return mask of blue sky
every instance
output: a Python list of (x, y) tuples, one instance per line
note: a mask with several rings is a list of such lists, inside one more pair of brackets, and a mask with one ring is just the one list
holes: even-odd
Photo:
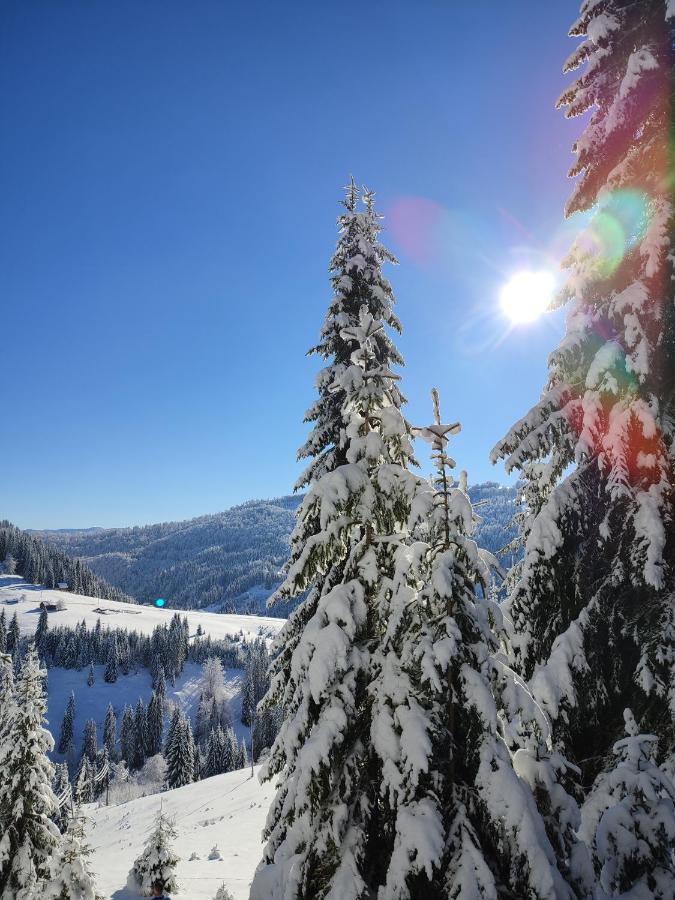
[(405, 330), (401, 343), (408, 417), (418, 425), (430, 418), (429, 388), (438, 385), (446, 415), (464, 423), (453, 452), (473, 481), (506, 477), (487, 460), (490, 447), (537, 398), (545, 380), (546, 360), (561, 331), (560, 315), (509, 331), (497, 305), (500, 285), (518, 267), (551, 265), (570, 236), (561, 214), (570, 185), (566, 175), (579, 122), (566, 122), (553, 103), (567, 80), (561, 66), (575, 44), (565, 35), (578, 9), (576, 2), (521, 0), (505, 3), (406, 2), (248, 3), (116, 0), (7, 0), (0, 6), (0, 283), (4, 393), (0, 432), (3, 461), (0, 515), (26, 528), (140, 524), (215, 512), (243, 500), (289, 493), (299, 469), (294, 456), (305, 435), (302, 414), (312, 400), (316, 363), (303, 355), (316, 339), (330, 295), (327, 273), (342, 189), (350, 174), (376, 191), (387, 229), (383, 237), (402, 263), (389, 271)]

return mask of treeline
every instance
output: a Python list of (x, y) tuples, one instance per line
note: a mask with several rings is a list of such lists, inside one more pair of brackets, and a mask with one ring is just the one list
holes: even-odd
[(125, 602), (134, 602), (132, 598), (97, 575), (84, 563), (79, 559), (73, 559), (57, 548), (14, 526), (6, 519), (0, 522), (0, 560), (4, 560), (6, 574), (18, 574), (31, 584), (39, 584), (51, 589), (56, 588), (59, 583), (67, 583), (69, 592), (110, 600)]

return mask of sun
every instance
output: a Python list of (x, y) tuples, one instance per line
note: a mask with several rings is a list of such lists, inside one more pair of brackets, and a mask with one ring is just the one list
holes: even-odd
[(539, 318), (546, 310), (550, 303), (555, 289), (555, 279), (551, 272), (545, 271), (529, 271), (525, 270), (513, 274), (509, 280), (503, 287), (500, 294), (500, 302), (503, 311), (513, 324), (522, 324), (532, 322)]

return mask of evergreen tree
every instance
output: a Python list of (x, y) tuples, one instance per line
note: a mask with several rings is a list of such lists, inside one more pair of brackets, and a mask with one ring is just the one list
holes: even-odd
[(85, 804), (93, 802), (95, 798), (95, 777), (96, 771), (94, 765), (86, 754), (83, 754), (78, 769), (75, 779), (73, 793), (75, 801), (79, 804)]
[(223, 755), (223, 766), (222, 771), (227, 772), (232, 771), (238, 768), (239, 758), (239, 745), (233, 728), (230, 725), (225, 732), (225, 741)]
[(110, 645), (106, 668), (104, 674), (104, 681), (107, 683), (116, 683), (118, 676), (119, 656), (118, 651), (117, 640), (113, 638)]
[(190, 724), (181, 710), (177, 708), (175, 716), (172, 722), (165, 750), (167, 769), (166, 776), (168, 789), (178, 787), (191, 783), (195, 780), (195, 754), (196, 750)]
[(40, 667), (37, 651), (32, 644), (23, 661), (16, 687), (16, 701), (11, 712), (11, 721), (0, 747), (0, 895), (7, 900), (20, 900), (34, 896), (38, 883), (49, 876), (51, 858), (59, 844), (60, 834), (52, 819), (57, 813), (57, 802), (51, 786), (54, 772), (47, 755), (53, 748), (53, 740), (44, 726), (46, 709), (43, 682), (47, 672)]
[(163, 703), (160, 695), (153, 691), (148, 707), (147, 714), (147, 756), (153, 756), (161, 751), (163, 728)]
[(332, 265), (334, 296), (322, 334), (322, 353), (333, 360), (319, 377), (319, 399), (307, 417), (317, 423), (301, 455), (316, 455), (304, 478), (310, 487), (299, 509), (286, 578), (276, 597), (287, 600), (307, 591), (307, 595), (290, 617), (279, 638), (266, 707), (282, 704), (285, 719), (262, 773), (266, 779), (281, 774), (278, 792), (267, 821), (265, 857), (254, 877), (251, 900), (272, 896), (283, 884), (287, 898), (334, 896), (352, 900), (377, 892), (387, 867), (387, 834), (383, 834), (386, 802), (380, 763), (368, 738), (373, 722), (369, 685), (377, 675), (374, 655), (384, 628), (379, 600), (387, 578), (391, 578), (397, 546), (407, 540), (411, 501), (423, 482), (406, 469), (412, 457), (409, 428), (400, 411), (402, 399), (388, 364), (401, 360), (384, 330), (384, 321), (393, 322), (391, 287), (381, 274), (381, 264), (392, 257), (377, 240), (380, 226), (369, 191), (364, 194), (365, 211), (356, 211), (357, 192), (353, 184), (348, 192), (345, 214), (339, 218), (340, 238)]
[(577, 157), (569, 175), (578, 176), (566, 212), (591, 211), (591, 222), (564, 262), (570, 274), (556, 304), (570, 303), (566, 337), (549, 358), (549, 377), (542, 399), (495, 448), (492, 458), (505, 458), (508, 471), (518, 469), (529, 484), (532, 508), (522, 569), (506, 609), (513, 622), (512, 640), (519, 668), (554, 721), (556, 740), (581, 767), (588, 784), (622, 732), (622, 710), (629, 705), (665, 748), (675, 741), (673, 658), (675, 629), (672, 595), (675, 588), (675, 479), (672, 466), (675, 441), (675, 321), (672, 272), (675, 255), (672, 186), (670, 175), (673, 5), (657, 0), (629, 3), (622, 0), (585, 1), (570, 34), (584, 39), (567, 62), (566, 72), (587, 65), (583, 73), (558, 100), (570, 117), (593, 110), (574, 148)]
[(109, 704), (107, 708), (104, 722), (103, 735), (103, 746), (107, 752), (109, 759), (114, 762), (117, 758), (116, 740), (117, 724), (116, 718), (112, 704)]
[(148, 741), (148, 732), (147, 713), (145, 705), (141, 697), (139, 699), (136, 706), (134, 718), (135, 743), (134, 758), (134, 767), (140, 769), (144, 765), (147, 753)]
[(164, 668), (161, 663), (158, 663), (154, 689), (163, 704), (166, 699), (166, 686)]
[(222, 728), (218, 727), (217, 729), (211, 731), (209, 738), (206, 758), (203, 771), (203, 777), (211, 777), (220, 774), (225, 771), (225, 756), (226, 738)]
[(59, 827), (61, 832), (65, 832), (69, 820), (71, 815), (72, 795), (72, 791), (67, 763), (57, 763), (55, 766), (55, 771), (53, 783), (53, 789), (58, 805), (58, 811), (55, 817), (55, 821)]
[(3, 608), (0, 612), (0, 654), (3, 654), (7, 652), (7, 630), (5, 610)]
[(40, 611), (38, 622), (34, 638), (35, 645), (38, 649), (39, 652), (43, 652), (43, 646), (45, 637), (49, 628), (48, 615), (46, 608), (42, 607)]
[(238, 764), (237, 768), (242, 769), (247, 767), (249, 763), (247, 749), (246, 744), (244, 739), (242, 738), (239, 752), (238, 757)]
[(62, 722), (58, 748), (58, 752), (66, 756), (70, 754), (74, 749), (74, 727), (75, 705), (75, 696), (71, 691)]
[(69, 819), (67, 830), (53, 859), (51, 877), (41, 890), (39, 895), (50, 900), (102, 900), (96, 890), (95, 880), (88, 863), (88, 858), (91, 854), (91, 850), (85, 841), (84, 830), (80, 815)]
[(163, 892), (172, 893), (180, 890), (174, 873), (179, 860), (172, 845), (177, 836), (174, 826), (165, 816), (160, 813), (157, 818), (155, 828), (148, 840), (141, 855), (136, 859), (133, 865), (133, 873), (144, 894), (149, 897), (155, 884), (159, 883), (162, 887)]
[(87, 680), (87, 685), (90, 687), (94, 685), (95, 679), (95, 675), (93, 665), (94, 664), (90, 662), (88, 675)]
[(134, 716), (133, 712), (129, 706), (126, 706), (123, 715), (120, 734), (120, 756), (130, 770), (133, 768), (135, 758), (136, 746), (136, 738)]
[(97, 743), (97, 727), (94, 719), (88, 719), (85, 724), (83, 738), (83, 742), (82, 755), (87, 757), (90, 763), (94, 763), (96, 759), (98, 750)]
[[(569, 898), (576, 896), (560, 869), (531, 795), (514, 768), (509, 746), (513, 738), (512, 721), (526, 722), (545, 734), (548, 725), (530, 694), (498, 655), (499, 643), (494, 629), (501, 621), (500, 609), (489, 599), (490, 569), (496, 562), (471, 539), (475, 519), (467, 493), (465, 472), (456, 487), (448, 470), (455, 465), (446, 452), (448, 436), (459, 431), (459, 424), (442, 424), (437, 393), (433, 391), (435, 422), (417, 432), (432, 444), (437, 473), (432, 491), (426, 485), (417, 492), (413, 506), (422, 533), (429, 538), (398, 546), (394, 574), (380, 598), (386, 631), (373, 656), (371, 741), (380, 760), (383, 796), (380, 830), (367, 851), (384, 853), (385, 873), (378, 900), (442, 900), (446, 898), (495, 897), (506, 887), (514, 897)], [(577, 895), (590, 898), (590, 889)]]
[(622, 897), (649, 898), (668, 900), (673, 896), (674, 872), (673, 849), (675, 845), (675, 784), (670, 776), (656, 765), (654, 755), (657, 738), (653, 735), (641, 734), (631, 711), (627, 708), (624, 712), (626, 737), (614, 744), (614, 752), (618, 758), (613, 769), (598, 776), (583, 808), (582, 835), (592, 850), (603, 898)]
[(7, 653), (14, 657), (18, 651), (20, 644), (20, 632), (17, 614), (18, 613), (14, 612), (7, 633), (7, 643), (6, 645)]
[(214, 899), (215, 900), (234, 900), (234, 898), (230, 891), (226, 887), (224, 883), (219, 887)]

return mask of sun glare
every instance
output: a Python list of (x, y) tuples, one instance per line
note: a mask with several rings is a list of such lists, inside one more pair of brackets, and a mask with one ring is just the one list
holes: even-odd
[(507, 317), (515, 324), (520, 324), (533, 322), (545, 312), (553, 296), (555, 285), (554, 275), (547, 271), (521, 271), (514, 274), (501, 290), (500, 299), (502, 309)]

